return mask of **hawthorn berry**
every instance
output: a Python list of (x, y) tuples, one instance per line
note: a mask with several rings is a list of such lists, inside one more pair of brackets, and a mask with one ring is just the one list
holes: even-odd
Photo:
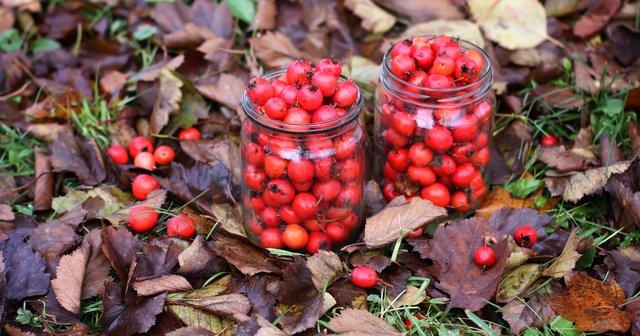
[(283, 238), (281, 233), (278, 228), (271, 227), (263, 229), (259, 237), (260, 243), (264, 248), (280, 248), (284, 247)]
[(269, 118), (277, 120), (282, 120), (287, 113), (288, 108), (287, 103), (282, 98), (278, 97), (271, 97), (264, 103), (263, 108), (265, 113)]
[(134, 166), (138, 168), (140, 168), (151, 171), (155, 169), (156, 163), (156, 162), (155, 158), (153, 154), (148, 152), (140, 152), (134, 159)]
[(377, 284), (378, 278), (377, 274), (375, 270), (369, 266), (365, 265), (361, 265), (354, 268), (351, 272), (350, 279), (353, 284), (358, 287), (367, 289), (373, 287)]
[(312, 77), (311, 82), (314, 86), (318, 88), (318, 89), (324, 97), (330, 97), (334, 94), (337, 89), (337, 85), (338, 79), (334, 74), (327, 70), (323, 71), (318, 71), (314, 73)]
[(263, 105), (269, 98), (274, 97), (275, 91), (271, 83), (267, 80), (261, 77), (258, 77), (253, 80), (249, 82), (246, 88), (247, 95), (251, 101), (259, 105)]
[(113, 162), (118, 165), (126, 164), (128, 161), (128, 155), (126, 149), (122, 146), (115, 144), (107, 149), (107, 153)]
[(297, 224), (290, 224), (285, 226), (284, 230), (282, 234), (282, 241), (284, 245), (291, 249), (298, 250), (303, 248), (308, 244), (309, 238), (307, 231), (301, 226)]
[(308, 182), (312, 180), (314, 175), (314, 166), (312, 162), (306, 159), (301, 158), (297, 158), (292, 160), (287, 163), (287, 175), (292, 182), (297, 183), (303, 183)]
[(305, 59), (299, 59), (294, 61), (287, 67), (286, 76), (287, 80), (289, 84), (305, 84), (309, 83), (309, 78), (308, 73), (312, 73), (313, 69), (309, 61)]
[(145, 174), (140, 174), (133, 179), (132, 186), (132, 193), (135, 198), (139, 200), (145, 200), (150, 192), (154, 190), (159, 188), (159, 184), (155, 178), (149, 175)]
[(342, 65), (335, 58), (331, 57), (332, 58), (325, 58), (320, 60), (316, 66), (316, 70), (319, 71), (327, 71), (337, 77), (341, 76), (342, 70)]
[(167, 228), (167, 233), (169, 236), (173, 236), (187, 239), (192, 237), (196, 234), (195, 225), (195, 221), (189, 216), (183, 213), (180, 214), (169, 219), (166, 224)]
[(534, 228), (528, 225), (524, 225), (517, 228), (514, 233), (514, 239), (517, 244), (524, 247), (531, 248), (537, 242), (538, 238), (536, 231)]
[(540, 145), (543, 147), (549, 147), (556, 146), (559, 144), (559, 140), (558, 136), (552, 133), (548, 133), (550, 134), (545, 134), (541, 136), (540, 141)]
[(306, 111), (314, 111), (319, 108), (322, 104), (323, 100), (323, 93), (316, 86), (312, 84), (303, 86), (300, 90), (298, 90), (296, 98), (300, 107)]
[(159, 216), (155, 209), (150, 206), (146, 205), (139, 205), (132, 208), (129, 212), (127, 219), (130, 228), (135, 232), (140, 233), (148, 231), (152, 229), (156, 225)]
[(154, 151), (154, 147), (151, 141), (147, 138), (143, 136), (135, 136), (129, 143), (129, 153), (134, 159), (140, 152), (148, 152), (152, 153)]
[(313, 218), (316, 214), (318, 209), (317, 207), (318, 199), (314, 195), (309, 193), (304, 192), (302, 193), (298, 193), (293, 199), (291, 206), (296, 216), (302, 220)]
[(473, 256), (475, 264), (482, 267), (486, 268), (490, 268), (494, 265), (496, 260), (496, 256), (494, 251), (491, 247), (487, 246), (481, 246), (475, 250)]
[(245, 159), (247, 163), (256, 166), (262, 166), (265, 158), (265, 152), (263, 148), (259, 145), (253, 142), (248, 142), (244, 147), (243, 154)]
[(442, 184), (437, 182), (423, 188), (422, 189), (420, 195), (423, 199), (431, 201), (435, 205), (440, 207), (444, 207), (448, 205), (450, 200), (450, 194), (448, 188)]
[(167, 165), (171, 163), (175, 157), (175, 153), (172, 148), (166, 145), (162, 145), (155, 149), (153, 155), (156, 163), (160, 165)]
[[(330, 250), (332, 245), (330, 239), (328, 235), (322, 232), (317, 231), (313, 231), (309, 233), (309, 239), (306, 247), (308, 254), (314, 254), (321, 250)], [(305, 224), (306, 226), (306, 221)]]
[(333, 101), (337, 106), (342, 108), (346, 108), (350, 106), (355, 103), (358, 97), (358, 89), (353, 81), (348, 80), (341, 83), (338, 87), (333, 96)]
[(179, 132), (178, 137), (179, 140), (200, 140), (201, 138), (201, 134), (199, 130), (193, 127), (185, 129), (184, 129)]

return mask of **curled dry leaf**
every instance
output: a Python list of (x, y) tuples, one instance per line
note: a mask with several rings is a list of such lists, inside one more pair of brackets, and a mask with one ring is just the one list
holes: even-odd
[(618, 174), (622, 173), (628, 169), (631, 163), (630, 161), (624, 161), (608, 166), (589, 169), (583, 172), (578, 172), (570, 174), (544, 178), (545, 185), (549, 190), (552, 196), (562, 196), (564, 200), (575, 203), (585, 196), (599, 193), (613, 174)]
[(380, 247), (396, 240), (399, 235), (413, 231), (434, 220), (442, 217), (446, 215), (446, 209), (436, 206), (432, 203), (415, 197), (411, 202), (398, 205), (390, 204), (377, 214), (367, 219), (364, 231), (364, 242), (368, 248)]
[(155, 324), (156, 316), (162, 312), (164, 306), (166, 294), (160, 294), (156, 296), (147, 298), (139, 298), (135, 300), (126, 300), (124, 295), (130, 295), (130, 293), (123, 293), (123, 289), (119, 285), (112, 282), (105, 282), (105, 291), (102, 297), (103, 303), (103, 313), (100, 319), (100, 323), (103, 329), (106, 333), (128, 336), (138, 333), (145, 333)]
[(106, 173), (104, 160), (101, 151), (93, 139), (81, 139), (73, 135), (70, 129), (59, 134), (58, 138), (48, 145), (48, 149), (51, 153), (50, 160), (52, 167), (55, 172), (74, 172), (82, 184), (94, 186), (102, 182), (106, 177)]
[[(437, 270), (434, 275), (437, 281), (435, 287), (449, 294), (450, 300), (448, 304), (449, 308), (462, 308), (475, 311), (481, 309), (494, 294), (508, 256), (508, 240), (484, 219), (479, 217), (461, 220), (437, 229), (431, 244), (431, 250), (428, 255)], [(493, 240), (498, 242), (493, 247), (496, 257), (496, 263), (490, 268), (484, 269), (476, 265), (473, 260), (474, 251), (485, 244), (485, 240)]]
[(35, 172), (34, 201), (34, 210), (46, 210), (50, 209), (53, 198), (54, 185), (55, 181), (49, 157), (41, 148), (37, 148), (34, 150), (35, 156), (35, 162), (34, 166)]
[(566, 149), (563, 145), (551, 147), (542, 147), (539, 159), (550, 167), (554, 168), (559, 172), (567, 172), (587, 169), (592, 166), (598, 164), (598, 160), (592, 145), (593, 133), (591, 126), (580, 130), (573, 145), (570, 149)]
[(580, 239), (577, 235), (577, 229), (573, 229), (562, 252), (542, 273), (542, 275), (558, 278), (561, 278), (570, 274), (575, 266), (576, 263), (582, 254), (577, 251)]
[(449, 20), (460, 19), (464, 17), (463, 13), (458, 8), (451, 0), (431, 0), (427, 2), (416, 0), (373, 0), (378, 4), (395, 12), (401, 15), (410, 17), (414, 22), (431, 21), (435, 19)]
[(206, 163), (212, 166), (222, 164), (228, 171), (232, 173), (233, 179), (236, 184), (240, 184), (241, 171), (240, 166), (240, 151), (238, 146), (228, 140), (216, 141), (218, 140), (200, 140), (196, 141), (181, 141), (180, 146), (187, 154), (196, 160)]
[(315, 286), (318, 290), (321, 290), (332, 283), (335, 278), (342, 272), (342, 264), (339, 257), (334, 252), (321, 250), (308, 258), (306, 262), (307, 267), (309, 268), (312, 274), (312, 279)]
[(245, 81), (235, 75), (228, 73), (222, 73), (219, 77), (216, 83), (201, 83), (196, 85), (197, 90), (203, 95), (224, 105), (236, 111), (241, 119), (245, 118), (241, 107), (242, 97), (245, 87)]
[(484, 39), (477, 24), (466, 20), (433, 20), (420, 23), (408, 27), (406, 31), (402, 35), (403, 38), (409, 38), (414, 36), (427, 35), (444, 35), (455, 36), (471, 42), (484, 49)]
[(561, 316), (575, 323), (578, 329), (585, 332), (605, 332), (610, 331), (625, 332), (630, 328), (631, 314), (620, 310), (626, 299), (625, 295), (616, 282), (604, 282), (593, 278), (583, 273), (578, 273), (566, 280), (566, 290), (561, 291), (550, 297), (550, 306)]
[(250, 45), (258, 59), (267, 67), (272, 69), (285, 67), (293, 60), (302, 57), (304, 54), (295, 47), (287, 35), (280, 32), (267, 32), (257, 37), (252, 37), (249, 41)]
[(194, 240), (189, 247), (182, 251), (178, 257), (180, 268), (178, 269), (178, 273), (183, 274), (191, 274), (195, 275), (199, 274), (207, 269), (210, 263), (215, 257), (214, 253), (207, 247), (202, 236), (198, 235)]
[(274, 320), (276, 317), (276, 298), (275, 294), (280, 284), (280, 280), (274, 276), (270, 276), (262, 274), (246, 277), (234, 277), (232, 283), (227, 290), (227, 292), (234, 292), (244, 294), (249, 300), (251, 304), (251, 312), (259, 315), (269, 320)]
[(149, 82), (154, 81), (159, 77), (162, 70), (176, 70), (183, 63), (185, 58), (184, 55), (180, 55), (168, 61), (163, 60), (143, 69), (137, 74), (133, 76), (132, 80), (136, 80), (145, 81)]
[(193, 307), (217, 315), (217, 316), (228, 317), (241, 322), (249, 319), (247, 315), (251, 308), (251, 304), (245, 295), (235, 293), (222, 295), (214, 295), (198, 294), (198, 290), (193, 293), (187, 293), (184, 299), (169, 299), (170, 304), (179, 304)]
[(626, 248), (622, 248), (609, 252), (609, 254), (615, 266), (615, 277), (616, 281), (620, 286), (628, 297), (631, 297), (637, 293), (640, 288), (640, 250), (636, 247), (630, 247)]
[(131, 233), (128, 229), (124, 228), (116, 229), (110, 226), (102, 228), (102, 250), (111, 263), (113, 268), (120, 279), (121, 283), (128, 283), (131, 267), (134, 266), (135, 255), (139, 242)]
[(344, 3), (345, 7), (349, 8), (354, 14), (362, 19), (361, 26), (366, 30), (370, 31), (375, 34), (383, 33), (391, 29), (395, 24), (396, 18), (376, 5), (372, 0), (346, 0)]
[(316, 322), (323, 312), (323, 307), (324, 299), (322, 294), (315, 286), (313, 279), (313, 274), (306, 264), (302, 257), (295, 257), (293, 262), (283, 269), (283, 276), (284, 280), (278, 289), (276, 295), (278, 300), (281, 304), (286, 305), (286, 311), (282, 314), (281, 327), (286, 333), (294, 334), (315, 326)]
[(616, 202), (622, 209), (620, 215), (620, 219), (628, 220), (629, 224), (635, 225), (636, 227), (640, 227), (640, 191), (634, 192), (631, 188), (632, 185), (626, 185), (626, 181), (622, 181), (612, 177), (605, 186), (605, 190), (610, 194), (613, 199), (612, 202)]
[(133, 282), (133, 286), (139, 296), (150, 296), (165, 292), (176, 292), (193, 290), (190, 284), (184, 277), (177, 275), (167, 275), (145, 280)]
[(600, 2), (598, 6), (588, 11), (577, 21), (573, 27), (573, 33), (577, 36), (584, 38), (587, 38), (592, 36), (604, 29), (607, 24), (620, 9), (622, 5), (622, 0), (605, 0)]
[(136, 280), (143, 280), (171, 274), (173, 270), (178, 264), (178, 257), (182, 250), (170, 237), (165, 236), (156, 239), (146, 244), (142, 244), (142, 253), (136, 254), (136, 259), (135, 268), (133, 274)]
[(280, 269), (278, 261), (265, 250), (257, 245), (247, 238), (230, 234), (220, 232), (213, 235), (210, 245), (214, 253), (220, 256), (243, 273), (247, 275), (252, 275), (258, 273), (280, 273)]
[(156, 134), (160, 134), (162, 129), (166, 126), (169, 120), (169, 115), (177, 112), (180, 106), (180, 102), (182, 99), (182, 93), (181, 88), (183, 85), (182, 81), (174, 74), (169, 70), (164, 68), (160, 71), (159, 80), (159, 87), (158, 92), (150, 119), (150, 131)]
[(79, 242), (80, 238), (71, 226), (59, 221), (51, 220), (38, 226), (32, 233), (29, 243), (35, 251), (36, 251), (47, 260), (50, 260), (61, 255)]
[(166, 334), (168, 336), (211, 336), (216, 335), (210, 332), (206, 329), (200, 327), (188, 326), (189, 327), (184, 327), (177, 329), (174, 330)]
[(489, 224), (504, 235), (511, 236), (518, 227), (526, 225), (533, 227), (535, 229), (538, 236), (538, 241), (542, 241), (546, 236), (544, 226), (550, 223), (552, 219), (552, 217), (548, 215), (538, 213), (535, 209), (523, 208), (519, 209), (513, 208), (502, 208), (495, 213), (489, 220)]
[(398, 336), (402, 334), (382, 319), (365, 310), (355, 309), (345, 309), (337, 316), (332, 318), (329, 322), (329, 326), (334, 332), (355, 335), (381, 335)]
[(110, 263), (102, 249), (102, 240), (101, 229), (93, 229), (86, 235), (84, 237), (82, 244), (82, 249), (88, 249), (89, 253), (84, 274), (84, 278), (82, 282), (82, 294), (81, 299), (84, 300), (100, 294), (104, 291), (104, 286), (105, 280), (109, 281), (113, 280), (109, 274), (110, 268)]
[(486, 197), (482, 204), (476, 211), (476, 215), (487, 218), (492, 216), (501, 209), (506, 208), (535, 208), (535, 201), (529, 198), (521, 199), (512, 197), (510, 193), (505, 189), (501, 187), (494, 187)]

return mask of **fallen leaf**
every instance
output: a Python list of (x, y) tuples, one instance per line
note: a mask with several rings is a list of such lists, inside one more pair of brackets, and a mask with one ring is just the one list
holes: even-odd
[(104, 161), (101, 151), (93, 139), (88, 139), (82, 140), (74, 136), (70, 130), (66, 132), (61, 132), (56, 140), (47, 146), (51, 154), (49, 158), (54, 172), (62, 172), (66, 171), (75, 173), (78, 178), (83, 184), (93, 186), (102, 182), (106, 177), (106, 173)]
[(563, 16), (569, 14), (577, 12), (585, 8), (588, 2), (584, 0), (546, 0), (545, 3), (545, 10), (548, 16), (555, 17)]
[(233, 277), (231, 283), (227, 289), (227, 292), (234, 292), (242, 294), (246, 296), (251, 304), (251, 312), (259, 315), (269, 320), (274, 320), (276, 317), (276, 298), (275, 294), (280, 285), (281, 281), (277, 277), (262, 274), (246, 277)]
[(131, 78), (131, 80), (136, 80), (145, 81), (149, 82), (154, 81), (158, 78), (163, 70), (175, 70), (183, 64), (185, 58), (184, 55), (179, 55), (169, 61), (163, 60), (152, 65), (148, 67), (143, 68), (140, 72)]
[(169, 120), (169, 115), (177, 113), (179, 109), (182, 98), (182, 93), (181, 89), (183, 85), (182, 81), (168, 69), (165, 68), (160, 71), (158, 95), (157, 95), (153, 110), (150, 117), (150, 132), (157, 134), (161, 134), (162, 129), (166, 126)]
[(42, 210), (50, 210), (53, 197), (55, 179), (52, 170), (50, 158), (46, 154), (42, 148), (35, 148), (34, 153), (35, 160), (34, 167), (35, 173), (34, 196), (34, 209), (39, 211)]
[[(508, 246), (507, 239), (494, 228), (483, 218), (475, 217), (469, 219), (461, 220), (437, 229), (432, 240), (431, 249), (428, 255), (438, 270), (434, 275), (437, 281), (435, 287), (448, 293), (450, 297), (448, 308), (461, 308), (475, 311), (481, 309), (495, 293), (498, 283), (508, 256)], [(490, 268), (486, 270), (476, 265), (473, 260), (474, 251), (485, 244), (485, 239), (491, 239), (498, 242), (493, 247), (496, 254), (496, 263)]]
[(630, 328), (631, 316), (628, 312), (619, 310), (620, 306), (624, 304), (626, 298), (622, 290), (615, 281), (610, 283), (598, 280), (579, 272), (566, 280), (567, 289), (556, 294), (550, 298), (551, 307), (561, 316), (575, 323), (579, 330), (585, 332), (603, 332), (612, 331), (625, 332)]
[[(349, 261), (353, 267), (364, 265), (368, 266), (372, 268), (377, 272), (381, 272), (388, 267), (392, 265), (392, 261), (387, 257), (383, 254), (378, 251), (366, 251), (368, 252), (359, 253), (352, 255)], [(416, 240), (410, 240), (411, 242)]]
[(476, 211), (476, 215), (486, 218), (488, 218), (492, 216), (501, 209), (506, 208), (535, 208), (535, 201), (529, 198), (521, 199), (512, 197), (510, 193), (505, 189), (501, 187), (495, 187), (489, 193), (481, 205)]
[(626, 311), (631, 314), (632, 318), (631, 335), (635, 336), (640, 335), (640, 300), (636, 300), (632, 301), (626, 305)]
[(354, 14), (362, 19), (361, 26), (366, 30), (370, 31), (375, 34), (383, 33), (391, 29), (395, 24), (396, 18), (379, 7), (371, 0), (346, 0), (343, 5), (350, 9)]
[(160, 294), (156, 296), (147, 298), (138, 298), (131, 304), (126, 303), (124, 295), (127, 295), (118, 284), (109, 281), (105, 283), (105, 291), (102, 298), (103, 304), (103, 313), (100, 319), (100, 324), (105, 333), (123, 335), (129, 336), (138, 333), (145, 333), (156, 323), (156, 316), (162, 312), (164, 305), (166, 294)]
[(537, 87), (534, 90), (534, 94), (542, 100), (547, 105), (552, 108), (569, 109), (582, 107), (585, 103), (584, 99), (579, 95), (574, 92), (572, 88), (560, 87), (548, 83)]
[(343, 75), (344, 75), (352, 79), (358, 84), (362, 91), (365, 98), (369, 96), (373, 98), (379, 79), (380, 65), (362, 56), (353, 55), (344, 61), (343, 70)]
[(573, 33), (577, 36), (584, 38), (588, 38), (594, 35), (603, 29), (616, 13), (621, 9), (622, 1), (620, 0), (604, 0), (596, 7), (587, 11), (575, 24), (573, 27)]
[(349, 281), (337, 281), (327, 288), (327, 291), (334, 297), (337, 302), (336, 305), (342, 307), (348, 307), (358, 309), (367, 309), (367, 292), (363, 289), (355, 286)]
[(252, 28), (256, 30), (270, 30), (276, 28), (276, 17), (278, 13), (277, 6), (275, 0), (258, 0), (257, 5), (256, 14), (252, 23)]
[(168, 336), (212, 336), (216, 335), (204, 328), (192, 326), (187, 326), (189, 327), (184, 327), (177, 329), (174, 330), (166, 334)]
[(376, 3), (397, 13), (411, 18), (415, 22), (431, 21), (435, 19), (451, 20), (456, 19), (460, 19), (464, 17), (462, 13), (452, 1), (446, 0), (433, 0), (426, 2), (418, 0), (374, 0)]
[(45, 270), (45, 261), (36, 253), (32, 249), (29, 245), (23, 244), (18, 247), (10, 256), (7, 256), (6, 266), (7, 272), (7, 284), (6, 288), (7, 298), (11, 300), (21, 300), (28, 297), (46, 294), (49, 288), (50, 276)]
[(208, 248), (202, 236), (197, 235), (191, 245), (182, 251), (178, 257), (180, 267), (178, 270), (178, 274), (198, 275), (202, 274), (206, 270), (215, 257), (214, 253)]
[[(616, 22), (608, 25), (607, 28), (607, 33), (613, 45), (611, 49), (613, 53), (620, 62), (625, 65), (631, 65), (636, 59), (640, 58), (640, 31), (631, 27), (628, 25), (621, 22)], [(630, 92), (626, 103), (628, 109), (630, 107), (634, 93)]]
[(530, 328), (542, 328), (550, 324), (555, 319), (557, 315), (553, 310), (548, 303), (548, 297), (535, 296), (524, 302), (521, 300), (511, 300), (501, 309), (501, 313), (504, 320), (508, 322), (511, 332), (518, 335)]
[[(170, 304), (178, 304), (193, 307), (218, 316), (231, 318), (237, 321), (245, 321), (249, 319), (247, 315), (251, 308), (250, 302), (245, 295), (235, 293), (220, 295), (207, 295), (207, 293), (200, 290), (196, 290), (191, 293), (186, 293), (186, 298), (169, 298)], [(197, 293), (199, 292), (204, 292), (201, 294)]]
[(615, 277), (616, 281), (628, 297), (633, 297), (640, 287), (640, 250), (635, 247), (629, 247), (627, 248), (619, 248), (616, 250), (610, 251), (609, 254), (615, 266)]
[(5, 324), (4, 326), (4, 330), (11, 336), (35, 336), (37, 335), (33, 333), (28, 331), (25, 331), (17, 327), (13, 326), (9, 324)]
[(575, 203), (585, 196), (599, 193), (613, 174), (620, 174), (627, 170), (631, 163), (630, 161), (624, 161), (609, 166), (594, 168), (581, 172), (544, 178), (545, 185), (549, 190), (552, 196), (562, 196), (564, 200)]
[(181, 141), (180, 144), (181, 148), (189, 155), (196, 160), (203, 162), (215, 167), (216, 165), (221, 164), (233, 175), (233, 179), (236, 184), (240, 183), (241, 176), (240, 161), (240, 148), (229, 140), (215, 141), (217, 140), (198, 140), (196, 141)]
[(629, 223), (630, 224), (640, 228), (640, 191), (635, 192), (630, 188), (634, 185), (627, 185), (627, 181), (622, 181), (614, 177), (607, 182), (604, 189), (611, 195), (612, 201), (619, 205), (622, 210), (620, 214), (620, 219), (628, 219)]
[(573, 145), (570, 149), (566, 149), (563, 145), (542, 148), (538, 159), (559, 172), (567, 172), (583, 170), (598, 164), (599, 162), (595, 152), (594, 146), (592, 146), (593, 132), (590, 127), (580, 129), (580, 130)]
[(377, 214), (371, 217), (366, 219), (363, 242), (370, 248), (380, 247), (396, 240), (399, 235), (413, 231), (434, 220), (442, 217), (446, 215), (446, 209), (436, 206), (432, 203), (419, 198), (415, 198), (410, 202), (394, 206), (390, 204)]
[(248, 238), (219, 232), (221, 233), (213, 235), (210, 245), (213, 252), (223, 258), (243, 273), (247, 275), (252, 275), (258, 273), (278, 273), (281, 271), (278, 265), (278, 261), (262, 248), (256, 245)]
[(321, 250), (308, 258), (305, 265), (308, 267), (312, 274), (313, 283), (318, 290), (322, 290), (332, 283), (339, 274), (341, 274), (342, 268), (342, 264), (339, 257), (334, 252)]
[(6, 303), (7, 299), (6, 287), (7, 283), (7, 278), (5, 261), (3, 252), (0, 250), (0, 320), (4, 319)]
[(122, 283), (128, 283), (130, 273), (131, 269), (134, 265), (136, 251), (139, 243), (138, 241), (127, 228), (122, 228), (116, 229), (110, 226), (102, 228), (102, 249)]
[(245, 81), (235, 75), (228, 73), (222, 73), (219, 77), (216, 83), (201, 83), (196, 85), (197, 90), (203, 95), (224, 105), (236, 111), (241, 120), (244, 119), (244, 113), (241, 106), (242, 98), (245, 88)]
[(424, 301), (427, 297), (425, 289), (421, 291), (416, 287), (411, 285), (407, 285), (406, 289), (402, 295), (396, 300), (395, 305), (398, 306), (414, 306), (418, 305)]
[(277, 69), (285, 67), (293, 60), (302, 57), (303, 53), (297, 49), (286, 35), (280, 32), (266, 32), (263, 34), (249, 39), (249, 43), (255, 54), (264, 66), (271, 69)]
[(123, 73), (117, 70), (111, 70), (102, 76), (99, 81), (100, 89), (104, 92), (108, 94), (113, 98), (117, 98), (120, 92), (123, 88), (127, 81), (129, 74), (127, 73)]
[(15, 219), (15, 215), (12, 210), (11, 206), (4, 204), (0, 203), (0, 221), (12, 221)]
[(84, 300), (95, 296), (99, 294), (103, 293), (105, 280), (110, 281), (114, 280), (108, 275), (111, 269), (109, 260), (105, 255), (102, 249), (102, 234), (101, 229), (94, 229), (84, 236), (82, 244), (82, 249), (88, 249), (89, 253), (84, 273), (84, 278), (82, 282), (82, 292), (81, 299)]
[(580, 238), (577, 237), (577, 229), (573, 229), (562, 252), (542, 273), (543, 276), (548, 276), (557, 278), (561, 278), (570, 274), (575, 266), (576, 263), (582, 254), (577, 251)]
[(355, 335), (386, 335), (393, 336), (402, 334), (382, 319), (365, 310), (355, 309), (346, 309), (341, 311), (339, 315), (330, 319), (329, 326), (334, 332)]
[(32, 233), (29, 243), (34, 250), (47, 260), (50, 260), (62, 254), (77, 244), (80, 240), (80, 236), (77, 235), (72, 227), (58, 221), (53, 220), (39, 225)]
[(385, 288), (388, 296), (390, 298), (393, 300), (400, 297), (405, 292), (408, 278), (411, 276), (411, 271), (398, 263), (393, 262), (390, 266), (385, 268), (379, 275), (381, 282), (381, 287)]
[(58, 301), (62, 307), (75, 314), (79, 314), (80, 312), (82, 291), (86, 265), (88, 258), (89, 249), (80, 247), (72, 253), (64, 256), (60, 260), (56, 269), (56, 278), (51, 281), (51, 285)]
[(510, 236), (513, 235), (517, 228), (526, 225), (533, 227), (535, 229), (538, 236), (538, 241), (543, 241), (546, 237), (545, 226), (552, 221), (552, 217), (548, 215), (539, 213), (535, 209), (523, 208), (519, 209), (513, 208), (502, 208), (492, 215), (492, 216), (489, 220), (489, 225), (490, 225), (504, 235)]
[(510, 271), (503, 276), (498, 285), (496, 296), (496, 301), (503, 303), (508, 302), (517, 297), (522, 295), (527, 290), (542, 276), (542, 269), (540, 265), (536, 264), (525, 264)]
[(492, 0), (468, 0), (469, 10), (473, 17), (483, 30), (487, 38), (495, 42), (508, 49), (512, 50), (516, 49), (533, 48), (546, 39), (547, 35), (546, 25), (546, 15), (544, 7), (536, 0), (520, 0), (502, 1), (496, 2)]
[(182, 251), (170, 237), (165, 236), (154, 240), (147, 244), (142, 244), (142, 253), (136, 255), (135, 268), (133, 274), (136, 280), (144, 280), (171, 274), (173, 270), (178, 264), (178, 259), (179, 255)]
[(414, 36), (431, 35), (435, 36), (440, 35), (446, 35), (460, 37), (460, 38), (473, 43), (481, 48), (484, 48), (484, 39), (479, 28), (475, 23), (466, 20), (462, 20), (435, 20), (419, 23), (408, 27), (406, 31), (402, 34), (402, 38), (409, 38)]
[(287, 334), (282, 331), (273, 325), (273, 324), (263, 317), (257, 314), (254, 314), (251, 320), (246, 323), (239, 324), (236, 329), (236, 335), (241, 336), (286, 336)]
[(133, 286), (139, 296), (150, 296), (165, 292), (176, 292), (192, 290), (192, 288), (188, 281), (183, 277), (178, 275), (167, 275), (145, 280), (133, 282)]
[(281, 304), (286, 305), (286, 309), (283, 313), (280, 326), (282, 330), (290, 334), (294, 334), (315, 326), (316, 322), (323, 312), (323, 295), (317, 290), (313, 281), (313, 275), (310, 269), (306, 265), (303, 257), (295, 257), (293, 262), (283, 269), (283, 276), (284, 280), (276, 294), (278, 300)]

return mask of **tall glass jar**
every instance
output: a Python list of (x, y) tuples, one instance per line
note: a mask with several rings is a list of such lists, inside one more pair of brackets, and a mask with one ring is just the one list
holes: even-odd
[[(269, 118), (250, 102), (245, 91), (242, 103), (246, 117), (241, 128), (242, 176), (242, 195), (244, 224), (250, 237), (266, 247), (306, 251), (313, 254), (321, 249), (332, 249), (352, 241), (359, 233), (362, 220), (365, 173), (364, 149), (365, 143), (365, 132), (359, 118), (363, 100), (359, 91), (357, 101), (337, 119), (320, 123), (301, 125), (290, 124)], [(280, 70), (263, 76), (267, 80), (272, 81), (283, 75), (286, 70)], [(339, 83), (348, 79), (341, 77)]]
[[(436, 205), (446, 207), (452, 212), (466, 212), (476, 208), (487, 191), (486, 171), (490, 158), (489, 146), (493, 125), (493, 113), (495, 106), (495, 96), (492, 90), (493, 77), (491, 64), (487, 55), (481, 48), (467, 41), (459, 40), (460, 49), (464, 52), (475, 50), (476, 57), (481, 57), (483, 65), (477, 72), (477, 78), (468, 84), (441, 89), (426, 88), (421, 85), (414, 85), (412, 78), (402, 79), (393, 73), (391, 67), (391, 50), (386, 53), (381, 65), (380, 82), (375, 99), (375, 131), (376, 157), (375, 162), (377, 178), (381, 184), (383, 195), (388, 199), (401, 195), (411, 198), (419, 196), (432, 201)], [(418, 37), (413, 40), (428, 45), (433, 41), (434, 37)]]

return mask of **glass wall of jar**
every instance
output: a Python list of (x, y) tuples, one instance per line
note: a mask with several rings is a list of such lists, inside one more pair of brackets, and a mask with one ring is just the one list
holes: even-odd
[[(328, 121), (301, 125), (270, 119), (248, 99), (246, 91), (243, 97), (243, 108), (246, 115), (241, 132), (243, 218), (248, 235), (265, 247), (286, 249), (314, 253), (321, 249), (332, 249), (348, 243), (359, 234), (363, 209), (363, 186), (365, 178), (365, 133), (359, 117), (363, 100), (358, 89), (358, 99), (349, 109), (341, 111), (338, 118)], [(285, 69), (261, 77), (271, 81), (284, 75)], [(340, 77), (339, 84), (348, 79)]]
[(492, 90), (493, 77), (491, 63), (486, 53), (479, 47), (469, 42), (440, 36), (436, 37), (419, 37), (399, 42), (385, 54), (380, 73), (380, 84), (375, 96), (376, 172), (384, 196), (389, 200), (401, 194), (409, 198), (418, 196), (431, 201), (436, 205), (446, 207), (452, 212), (466, 212), (475, 208), (487, 192), (486, 169), (491, 159), (489, 145), (492, 133), (495, 96)]

